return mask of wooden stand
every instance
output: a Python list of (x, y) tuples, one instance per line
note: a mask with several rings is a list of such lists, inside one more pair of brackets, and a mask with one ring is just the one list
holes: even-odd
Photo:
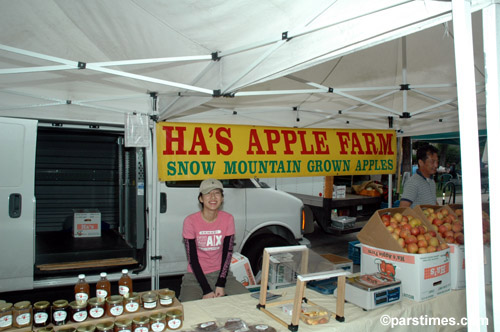
[[(301, 305), (303, 301), (316, 306), (312, 301), (308, 301), (304, 296), (305, 288), (308, 281), (317, 280), (322, 280), (334, 277), (338, 277), (337, 286), (337, 299), (335, 316), (337, 321), (344, 322), (344, 312), (345, 290), (346, 277), (350, 272), (343, 270), (335, 270), (323, 272), (307, 274), (309, 255), (309, 249), (305, 246), (300, 246), (293, 246), (265, 248), (263, 254), (262, 276), (259, 301), (257, 308), (265, 313), (291, 331), (298, 331), (299, 320), (301, 311)], [(294, 299), (267, 304), (269, 306), (275, 306), (289, 303), (293, 303), (293, 308), (291, 324), (287, 323), (266, 309), (266, 301), (269, 273), (270, 255), (280, 253), (290, 253), (292, 252), (302, 252), (300, 271), (298, 271), (296, 287)]]

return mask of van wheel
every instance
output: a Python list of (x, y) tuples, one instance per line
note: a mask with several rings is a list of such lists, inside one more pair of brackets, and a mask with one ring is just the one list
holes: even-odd
[(245, 245), (246, 249), (242, 253), (249, 261), (253, 272), (256, 276), (260, 270), (261, 272), (262, 266), (263, 252), (264, 248), (269, 247), (287, 246), (291, 244), (288, 241), (281, 237), (276, 235), (261, 235), (254, 238), (250, 242)]

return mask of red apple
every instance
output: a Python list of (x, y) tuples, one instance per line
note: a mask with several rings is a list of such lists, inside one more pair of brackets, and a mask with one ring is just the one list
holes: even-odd
[(424, 254), (428, 253), (428, 251), (426, 247), (419, 247), (418, 250), (418, 254)]
[(412, 235), (416, 236), (420, 234), (420, 231), (418, 227), (412, 227), (410, 231)]
[(432, 253), (436, 251), (436, 247), (434, 246), (430, 246), (430, 245), (426, 248), (428, 253)]
[(405, 239), (409, 236), (411, 235), (410, 231), (404, 228), (402, 228), (399, 234), (400, 237)]
[(418, 240), (417, 244), (419, 248), (424, 247), (425, 249), (428, 245), (427, 241), (423, 240)]
[(408, 253), (417, 253), (418, 251), (418, 247), (416, 243), (411, 243), (407, 244), (407, 247)]
[(429, 245), (436, 247), (438, 247), (440, 245), (439, 242), (438, 238), (436, 237), (432, 237), (429, 241)]
[(406, 244), (405, 245), (405, 240), (402, 238), (400, 238), (397, 240), (399, 245), (403, 248), (405, 248)]
[(415, 245), (417, 241), (416, 236), (412, 235), (409, 235), (409, 236), (405, 238), (405, 243), (409, 244), (411, 243), (415, 243)]

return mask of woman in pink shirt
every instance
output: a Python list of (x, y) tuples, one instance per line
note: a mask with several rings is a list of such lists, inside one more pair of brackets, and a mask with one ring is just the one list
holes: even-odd
[(198, 199), (202, 207), (201, 211), (192, 214), (186, 217), (183, 226), (183, 235), (188, 261), (188, 272), (183, 276), (180, 294), (180, 301), (185, 301), (210, 298), (249, 292), (242, 284), (236, 280), (229, 270), (232, 256), (235, 230), (233, 215), (219, 209), (224, 200), (222, 183), (215, 179), (208, 179), (201, 182)]

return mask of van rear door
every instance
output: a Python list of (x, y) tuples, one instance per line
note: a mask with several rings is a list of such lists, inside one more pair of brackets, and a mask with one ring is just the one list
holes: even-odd
[(0, 176), (0, 195), (1, 199), (0, 210), (0, 292), (33, 288), (34, 242), (35, 209), (34, 184), (37, 126), (37, 121), (6, 118), (0, 118)]

